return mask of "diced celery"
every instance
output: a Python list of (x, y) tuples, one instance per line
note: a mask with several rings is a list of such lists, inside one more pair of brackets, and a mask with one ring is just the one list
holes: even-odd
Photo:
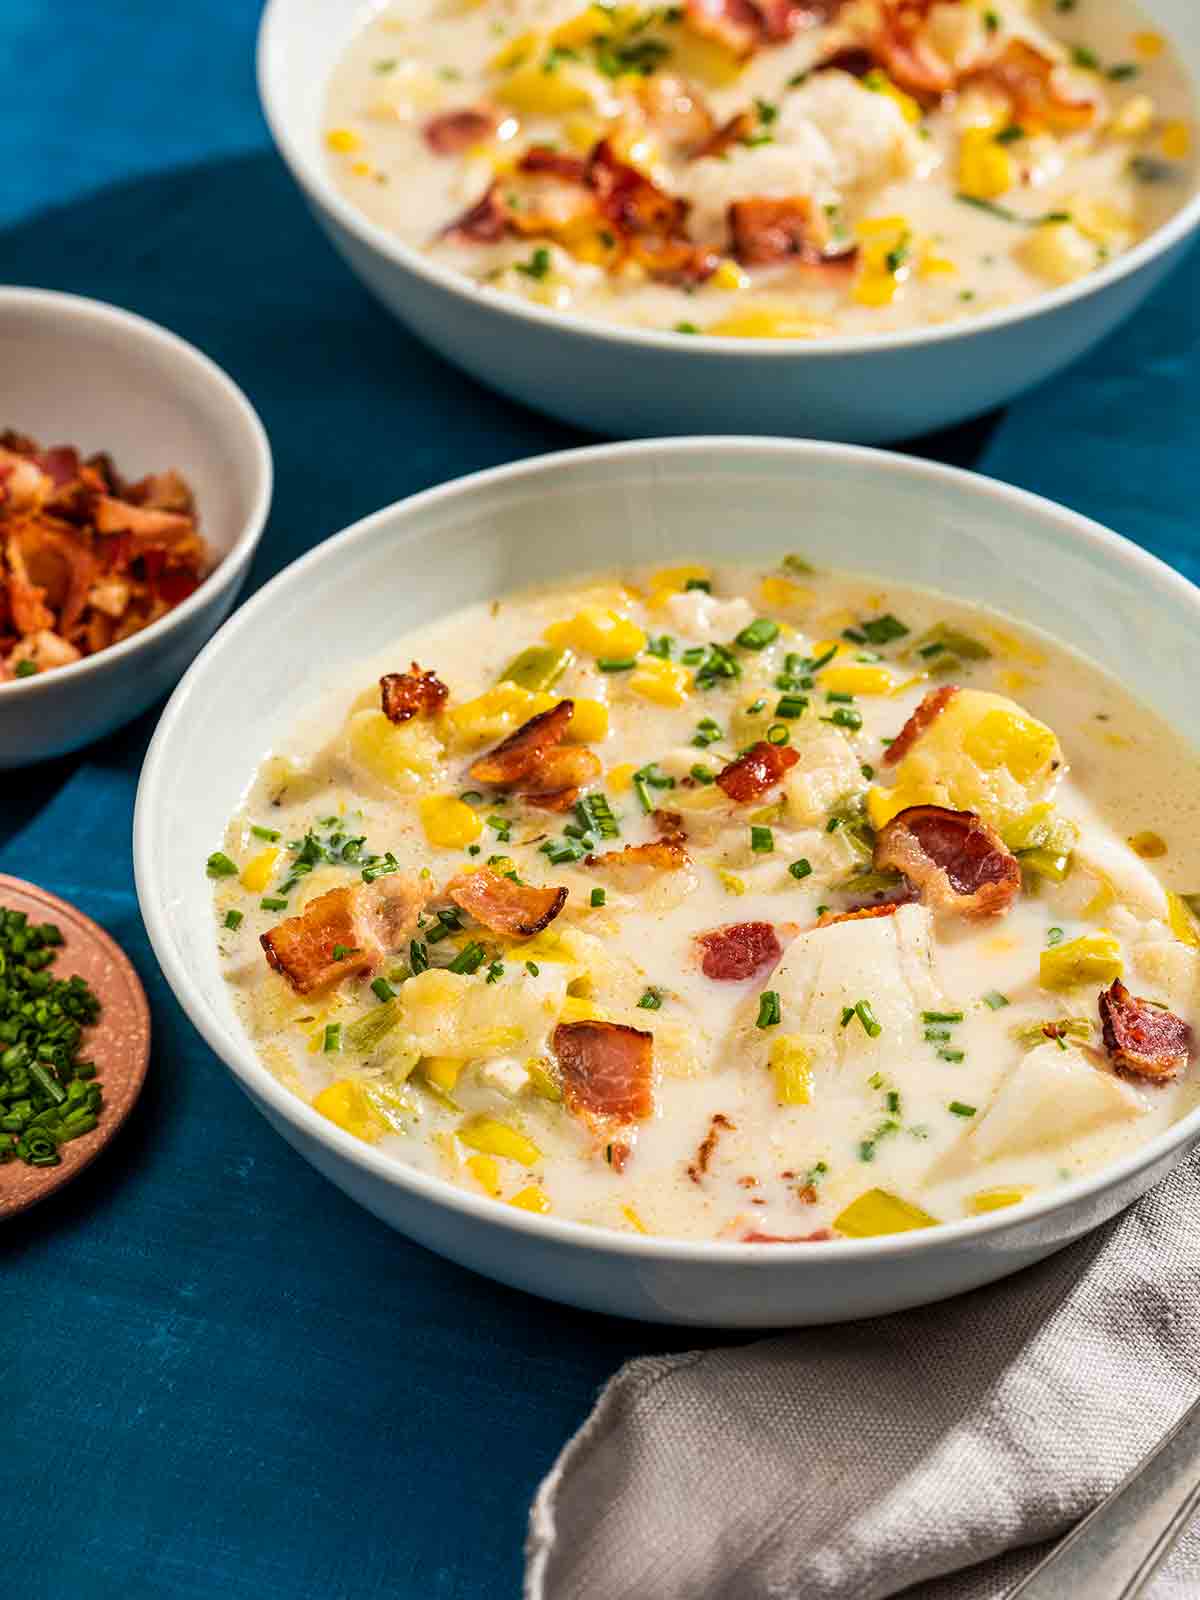
[(945, 656), (951, 656), (959, 662), (988, 660), (993, 653), (983, 644), (971, 636), (945, 623), (938, 623), (927, 630), (913, 643), (912, 652), (925, 661), (928, 669), (935, 672), (949, 669), (940, 665)]
[(561, 1102), (563, 1098), (561, 1087), (545, 1060), (533, 1057), (526, 1065), (529, 1077), (530, 1086), (536, 1095), (552, 1102)]
[(500, 681), (513, 683), (533, 692), (547, 692), (563, 673), (573, 658), (570, 651), (549, 646), (531, 646), (518, 654), (502, 672)]
[(376, 1050), (387, 1034), (399, 1024), (401, 1016), (399, 1001), (394, 998), (375, 1007), (345, 1027), (343, 1037), (345, 1047), (350, 1050), (367, 1053)]

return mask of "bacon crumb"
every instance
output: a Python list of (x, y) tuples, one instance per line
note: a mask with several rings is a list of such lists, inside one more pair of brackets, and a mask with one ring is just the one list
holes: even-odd
[(490, 137), (496, 126), (496, 116), (491, 110), (483, 108), (467, 108), (438, 114), (425, 124), (423, 131), (426, 143), (433, 152), (440, 155), (460, 154), (470, 147)]
[(759, 1182), (758, 1177), (751, 1175), (746, 1175), (737, 1179), (738, 1186), (747, 1189), (751, 1189), (757, 1187)]
[(817, 1204), (818, 1194), (816, 1187), (810, 1183), (796, 1188), (795, 1193), (796, 1197), (802, 1204)]
[(1099, 1010), (1105, 1047), (1115, 1067), (1123, 1073), (1153, 1082), (1164, 1083), (1176, 1077), (1188, 1064), (1192, 1047), (1192, 1029), (1188, 1024), (1168, 1010), (1130, 994), (1118, 978), (1099, 997)]
[(906, 808), (891, 819), (877, 835), (873, 861), (876, 870), (898, 870), (919, 890), (922, 900), (937, 910), (978, 919), (1006, 913), (1021, 888), (1020, 865), (993, 828), (973, 813), (929, 805)]
[(727, 766), (716, 777), (716, 784), (736, 803), (746, 803), (760, 798), (781, 781), (784, 775), (799, 759), (797, 752), (789, 746), (778, 746), (765, 741), (758, 741), (750, 749)]
[(914, 743), (949, 705), (960, 689), (953, 685), (945, 685), (928, 692), (907, 720), (890, 746), (883, 753), (882, 760), (884, 765), (894, 765), (906, 756)]
[(686, 841), (687, 833), (683, 817), (679, 813), (656, 808), (651, 815), (651, 819), (660, 839), (665, 842), (682, 844)]
[(648, 1118), (653, 1113), (653, 1034), (626, 1025), (597, 1021), (561, 1023), (553, 1030), (552, 1045), (560, 1067), (566, 1108), (599, 1132)]
[(583, 864), (588, 867), (620, 868), (644, 866), (666, 871), (680, 870), (689, 865), (690, 857), (681, 843), (674, 839), (660, 840), (625, 847), (619, 851), (612, 851), (585, 856)]
[(839, 923), (894, 915), (899, 908), (899, 902), (889, 901), (873, 906), (865, 906), (839, 912), (824, 911), (815, 926), (821, 928)]
[(730, 925), (696, 936), (696, 942), (703, 948), (702, 971), (707, 978), (718, 981), (744, 981), (775, 965), (783, 952), (773, 924), (766, 922), (748, 922)]
[(431, 717), (437, 715), (448, 697), (449, 690), (433, 671), (423, 671), (414, 660), (408, 673), (387, 673), (380, 678), (381, 707), (388, 720), (398, 724), (420, 715)]
[(520, 884), (486, 865), (457, 875), (446, 885), (447, 898), (493, 932), (516, 938), (529, 938), (544, 930), (560, 913), (568, 897), (568, 890), (564, 887), (540, 886)]
[(699, 1185), (703, 1176), (706, 1174), (720, 1136), (723, 1131), (734, 1131), (736, 1125), (722, 1113), (714, 1113), (711, 1118), (709, 1128), (698, 1148), (696, 1160), (687, 1166), (687, 1173), (692, 1182)]
[(782, 1236), (755, 1230), (747, 1231), (742, 1237), (742, 1243), (797, 1243), (824, 1242), (836, 1239), (838, 1235), (831, 1229), (823, 1228), (802, 1236)]
[[(282, 974), (299, 994), (309, 994), (344, 977), (371, 971), (416, 928), (417, 917), (429, 897), (416, 881), (389, 874), (371, 884), (359, 884), (333, 889), (309, 902), (301, 914), (289, 917), (261, 936), (260, 941), (270, 966)], [(338, 960), (333, 954), (338, 948), (348, 952)]]
[(561, 743), (573, 715), (574, 707), (572, 700), (565, 699), (547, 711), (537, 714), (522, 725), (491, 751), (478, 758), (469, 769), (470, 776), (477, 781), (501, 788), (513, 787), (529, 779), (541, 766), (549, 752)]
[(587, 169), (585, 159), (561, 152), (549, 145), (532, 145), (523, 154), (518, 164), (518, 170), (522, 172), (555, 176), (569, 182), (584, 183)]

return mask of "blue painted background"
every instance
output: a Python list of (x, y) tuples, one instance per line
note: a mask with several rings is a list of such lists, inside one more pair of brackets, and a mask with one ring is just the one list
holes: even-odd
[[(147, 985), (156, 1027), (151, 1077), (139, 1107), (110, 1151), (73, 1186), (0, 1233), (1, 1587), (25, 1600), (121, 1596), (123, 1600), (374, 1600), (378, 1597), (511, 1597), (517, 1592), (526, 1503), (602, 1381), (628, 1356), (687, 1343), (670, 1331), (576, 1314), (489, 1285), (407, 1243), (343, 1199), (274, 1136), (184, 1021), (151, 958), (133, 896), (129, 831), (137, 773), (155, 713), (91, 750), (0, 783), (0, 865), (78, 901), (126, 946)], [(255, 4), (6, 0), (0, 6), (0, 280), (72, 290), (129, 306), (195, 341), (234, 375), (260, 410), (275, 448), (278, 495), (251, 579), (255, 585), (326, 534), (390, 500), (469, 470), (579, 441), (580, 436), (489, 395), (442, 364), (379, 312), (329, 252), (270, 152), (252, 88)], [(1112, 524), (1196, 577), (1198, 271), (1195, 256), (1133, 322), (1085, 362), (1005, 415), (991, 417), (915, 447), (1051, 494)]]

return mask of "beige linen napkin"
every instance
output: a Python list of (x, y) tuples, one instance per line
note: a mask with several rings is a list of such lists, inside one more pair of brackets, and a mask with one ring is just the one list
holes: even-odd
[[(998, 1600), (1044, 1553), (1026, 1548), (1059, 1535), (1095, 1505), (1160, 1438), (1200, 1391), (1200, 1160), (1194, 1155), (1132, 1211), (1067, 1250), (1010, 1279), (933, 1307), (848, 1325), (806, 1330), (746, 1345), (629, 1362), (607, 1386), (585, 1425), (568, 1445), (534, 1499), (527, 1547), (526, 1600), (875, 1600), (911, 1590), (910, 1600)], [(1199, 1600), (1200, 1529), (1194, 1525), (1148, 1591), (1153, 1600)]]

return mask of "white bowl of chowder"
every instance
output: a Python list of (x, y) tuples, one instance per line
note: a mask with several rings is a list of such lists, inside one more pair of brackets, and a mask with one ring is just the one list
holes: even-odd
[(381, 511), (298, 560), (228, 622), (187, 675), (162, 718), (142, 775), (134, 832), (139, 898), (159, 961), (188, 1014), (270, 1121), (315, 1166), (370, 1210), (426, 1246), (505, 1282), (582, 1306), (657, 1320), (754, 1327), (838, 1320), (933, 1300), (1000, 1276), (1057, 1249), (1144, 1193), (1200, 1136), (1200, 1076), (1191, 1056), (1200, 980), (1197, 707), (1184, 673), (1200, 610), (1196, 589), (1133, 545), (1061, 508), (982, 478), (847, 446), (697, 438), (593, 448), (484, 472)]
[(1129, 313), (1169, 269), (1200, 216), (1193, 155), (1200, 16), (1188, 0), (995, 0), (685, 0), (680, 6), (592, 6), (573, 0), (412, 0), (346, 10), (315, 0), (269, 0), (259, 42), (260, 93), (277, 144), (322, 224), (355, 273), (413, 331), (478, 378), (550, 414), (606, 433), (775, 432), (870, 442), (914, 434), (1000, 404), (1076, 357)]

